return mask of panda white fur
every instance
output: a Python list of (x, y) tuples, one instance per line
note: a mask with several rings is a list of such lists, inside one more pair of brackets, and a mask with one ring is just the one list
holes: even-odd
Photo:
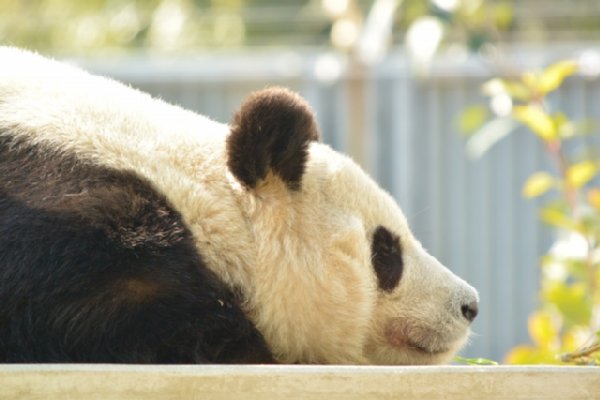
[(315, 118), (303, 99), (286, 89), (272, 88), (251, 94), (228, 126), (156, 99), (121, 84), (16, 48), (0, 48), (0, 362), (251, 362), (389, 364), (426, 364), (446, 362), (466, 342), (470, 324), (477, 313), (478, 296), (475, 290), (431, 257), (413, 236), (397, 203), (351, 160), (319, 142)]

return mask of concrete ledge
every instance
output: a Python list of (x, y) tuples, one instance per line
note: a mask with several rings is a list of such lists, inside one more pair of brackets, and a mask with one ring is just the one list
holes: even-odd
[(329, 400), (410, 399), (444, 400), (465, 399), (578, 399), (600, 399), (600, 367), (561, 367), (539, 366), (522, 367), (506, 366), (474, 367), (464, 366), (412, 367), (303, 366), (179, 366), (79, 365), (58, 364), (54, 365), (0, 365), (0, 399), (100, 399), (104, 400), (121, 399), (167, 400), (172, 399), (325, 399)]

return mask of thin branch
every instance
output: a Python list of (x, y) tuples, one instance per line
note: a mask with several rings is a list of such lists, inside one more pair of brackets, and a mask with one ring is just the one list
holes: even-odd
[(589, 357), (593, 355), (593, 353), (600, 352), (600, 343), (596, 343), (592, 345), (578, 350), (570, 353), (566, 353), (561, 355), (560, 356), (561, 361), (566, 362), (576, 362), (582, 359)]

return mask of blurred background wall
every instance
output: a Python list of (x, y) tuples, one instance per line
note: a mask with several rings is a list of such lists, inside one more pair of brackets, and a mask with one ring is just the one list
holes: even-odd
[(525, 0), (515, 1), (451, 0), (322, 0), (288, 1), (96, 0), (83, 2), (63, 0), (0, 1), (0, 42), (35, 49), (75, 63), (97, 73), (111, 76), (164, 99), (226, 122), (248, 92), (270, 85), (284, 85), (297, 90), (313, 105), (326, 143), (353, 156), (398, 200), (416, 235), (433, 255), (480, 290), (481, 305), (470, 346), (462, 354), (501, 360), (510, 348), (528, 341), (528, 316), (538, 303), (539, 259), (551, 245), (554, 234), (538, 223), (537, 203), (521, 197), (521, 187), (530, 174), (550, 164), (535, 138), (516, 127), (493, 148), (474, 158), (457, 123), (464, 110), (474, 105), (488, 105), (480, 86), (495, 74), (514, 75), (524, 69), (538, 68), (561, 58), (577, 58), (587, 69), (566, 83), (563, 90), (549, 101), (575, 118), (600, 118), (600, 82), (595, 78), (600, 70), (600, 3), (592, 0), (562, 1)]

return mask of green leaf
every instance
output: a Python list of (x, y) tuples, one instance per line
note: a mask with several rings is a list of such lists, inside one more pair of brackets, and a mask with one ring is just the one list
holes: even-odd
[(557, 227), (575, 231), (579, 231), (580, 227), (578, 223), (567, 215), (564, 211), (553, 206), (547, 206), (542, 208), (540, 212), (540, 216), (541, 220), (549, 225)]
[(537, 197), (545, 193), (555, 185), (555, 178), (551, 175), (545, 172), (537, 172), (528, 178), (523, 188), (523, 196), (527, 198), (532, 198)]
[(505, 361), (510, 364), (558, 364), (559, 362), (554, 352), (546, 349), (541, 349), (531, 346), (518, 346), (511, 349), (507, 356)]
[(467, 108), (460, 114), (458, 122), (459, 128), (461, 133), (466, 134), (470, 134), (474, 132), (478, 129), (485, 123), (489, 116), (488, 108), (484, 106), (471, 106)]
[(537, 311), (530, 315), (528, 322), (528, 328), (530, 336), (536, 345), (538, 347), (542, 349), (553, 349), (556, 345), (558, 341), (558, 337), (559, 333), (554, 324), (550, 315), (543, 311)]
[(575, 325), (588, 325), (591, 323), (590, 319), (592, 315), (592, 311), (591, 302), (587, 295), (585, 284), (574, 284), (569, 286), (562, 284), (553, 284), (544, 290), (544, 294), (545, 300), (555, 305), (566, 322)]
[(569, 167), (566, 172), (566, 180), (572, 187), (576, 188), (580, 188), (591, 180), (598, 172), (598, 168), (594, 162), (587, 160), (585, 160)]
[(483, 358), (466, 358), (459, 356), (455, 356), (454, 361), (469, 365), (498, 365), (498, 362), (491, 360)]
[(544, 70), (539, 77), (537, 84), (537, 90), (542, 93), (546, 94), (557, 89), (562, 83), (564, 79), (572, 75), (577, 71), (578, 67), (577, 62), (570, 60), (566, 60), (551, 65)]
[(560, 138), (572, 136), (572, 131), (574, 130), (574, 126), (565, 114), (561, 112), (557, 112), (551, 117), (558, 135)]
[(525, 106), (514, 106), (513, 113), (514, 118), (528, 126), (531, 130), (534, 133), (545, 141), (550, 141), (557, 138), (557, 130), (553, 120), (542, 108), (534, 105), (529, 105)]
[(504, 86), (505, 84), (506, 91), (513, 99), (525, 102), (529, 101), (531, 98), (531, 91), (525, 85), (520, 82), (516, 81), (504, 81)]

